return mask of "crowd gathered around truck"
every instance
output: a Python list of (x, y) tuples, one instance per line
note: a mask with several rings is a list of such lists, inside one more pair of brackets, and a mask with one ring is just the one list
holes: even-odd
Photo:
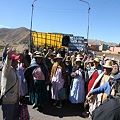
[(30, 120), (28, 114), (20, 112), (25, 106), (27, 109), (27, 104), (31, 104), (33, 109), (39, 109), (40, 111), (44, 110), (46, 103), (52, 105), (58, 109), (64, 108), (64, 102), (72, 104), (81, 104), (79, 109), (83, 109), (82, 114), (83, 117), (89, 117), (93, 120), (120, 120), (120, 82), (119, 63), (114, 59), (109, 58), (104, 54), (101, 56), (94, 55), (83, 51), (71, 51), (65, 48), (57, 49), (52, 47), (46, 48), (42, 48), (39, 50), (35, 50), (31, 52), (27, 49), (23, 50), (24, 51), (20, 53), (16, 51), (18, 50), (11, 48), (8, 43), (3, 50), (2, 61), (2, 65), (1, 72), (2, 70), (1, 79), (1, 102), (3, 114), (3, 120)]

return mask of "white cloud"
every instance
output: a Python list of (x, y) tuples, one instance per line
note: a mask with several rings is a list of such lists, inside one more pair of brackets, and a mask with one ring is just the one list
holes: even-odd
[(3, 25), (0, 25), (0, 28), (11, 28), (11, 27)]

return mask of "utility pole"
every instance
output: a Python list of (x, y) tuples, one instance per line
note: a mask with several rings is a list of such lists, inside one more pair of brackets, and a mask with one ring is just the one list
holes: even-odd
[(84, 0), (79, 0), (82, 2), (88, 5), (88, 14), (87, 23), (88, 21), (87, 26), (87, 42), (88, 44), (89, 34), (89, 22), (90, 10), (91, 9), (90, 6), (89, 2), (88, 2)]
[(32, 4), (31, 16), (30, 27), (30, 34), (29, 47), (30, 52), (32, 52), (32, 31), (33, 19), (34, 7), (34, 5), (37, 0), (34, 0)]

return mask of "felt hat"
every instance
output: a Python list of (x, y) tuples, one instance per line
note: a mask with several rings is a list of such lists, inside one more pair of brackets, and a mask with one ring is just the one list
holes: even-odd
[(105, 64), (105, 65), (102, 66), (105, 68), (112, 68), (112, 61), (111, 60), (107, 60)]
[(96, 57), (94, 60), (94, 61), (99, 63), (100, 61), (100, 59)]

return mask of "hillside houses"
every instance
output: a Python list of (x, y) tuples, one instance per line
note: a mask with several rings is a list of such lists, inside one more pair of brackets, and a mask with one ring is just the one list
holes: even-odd
[(88, 45), (90, 50), (101, 52), (105, 52), (113, 54), (120, 54), (120, 46), (114, 46), (106, 44), (103, 43), (103, 44), (98, 45), (93, 43), (91, 44), (89, 43)]

